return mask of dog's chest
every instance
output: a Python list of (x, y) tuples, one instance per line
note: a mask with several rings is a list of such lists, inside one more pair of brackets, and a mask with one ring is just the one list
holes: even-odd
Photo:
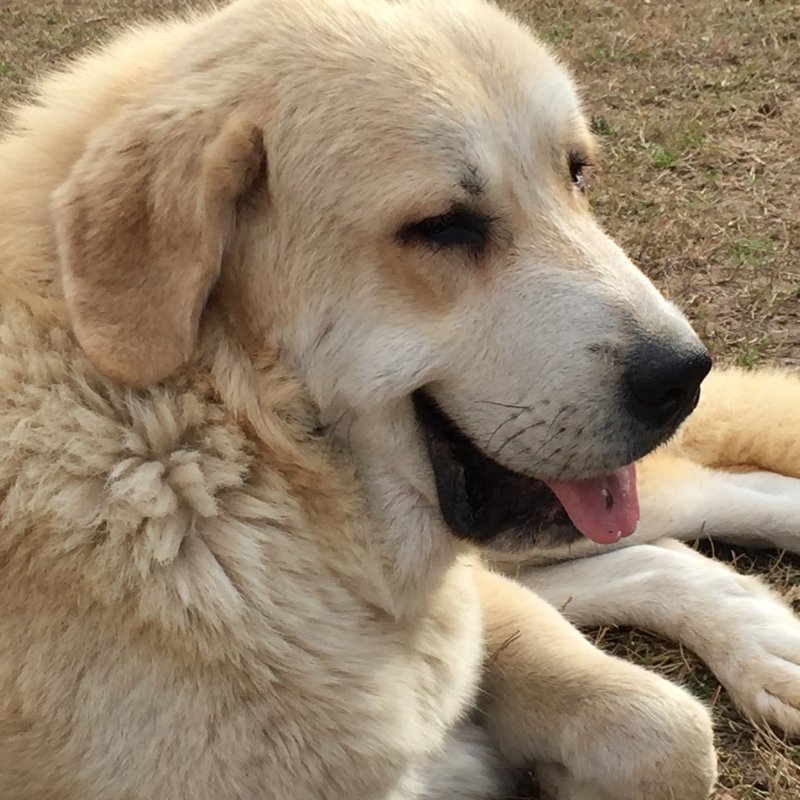
[(447, 576), (426, 617), (404, 624), (378, 618), (339, 628), (339, 650), (325, 666), (326, 675), (314, 690), (312, 668), (304, 676), (294, 672), (296, 699), (292, 713), (306, 733), (317, 730), (320, 713), (330, 721), (329, 739), (319, 737), (308, 743), (310, 754), (303, 759), (306, 765), (319, 760), (318, 768), (306, 772), (312, 784), (318, 775), (336, 775), (335, 786), (329, 777), (317, 785), (309, 786), (309, 796), (337, 798), (349, 796), (387, 798), (400, 785), (423, 771), (475, 699), (482, 655), (482, 641), (478, 600), (467, 568), (457, 567)]

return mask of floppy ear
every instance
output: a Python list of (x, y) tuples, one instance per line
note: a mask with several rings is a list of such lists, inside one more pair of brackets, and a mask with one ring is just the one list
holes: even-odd
[(221, 122), (214, 115), (194, 110), (179, 114), (135, 108), (124, 113), (92, 137), (68, 179), (54, 194), (53, 207), (64, 295), (76, 338), (94, 365), (106, 375), (129, 386), (144, 387), (165, 378), (189, 358), (193, 349), (203, 307), (219, 273), (223, 253), (234, 231), (237, 201), (266, 169), (262, 131), (238, 118)]

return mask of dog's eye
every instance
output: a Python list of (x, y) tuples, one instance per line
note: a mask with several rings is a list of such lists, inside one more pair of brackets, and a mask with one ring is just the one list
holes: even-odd
[(447, 249), (462, 248), (478, 254), (485, 250), (490, 238), (491, 220), (469, 209), (456, 207), (444, 214), (427, 218), (403, 227), (400, 232), (400, 239), (404, 242), (418, 242), (434, 249)]
[(574, 187), (581, 193), (585, 193), (586, 189), (585, 180), (583, 173), (584, 168), (591, 165), (585, 157), (578, 153), (572, 152), (569, 156), (569, 167), (570, 177)]

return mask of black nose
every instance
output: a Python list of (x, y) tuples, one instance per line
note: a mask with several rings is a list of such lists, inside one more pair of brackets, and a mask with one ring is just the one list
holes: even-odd
[(633, 414), (644, 422), (657, 427), (677, 426), (694, 408), (699, 398), (699, 387), (711, 368), (711, 360), (706, 350), (700, 346), (689, 348), (677, 348), (655, 341), (650, 341), (633, 355), (624, 374), (630, 397), (630, 407)]

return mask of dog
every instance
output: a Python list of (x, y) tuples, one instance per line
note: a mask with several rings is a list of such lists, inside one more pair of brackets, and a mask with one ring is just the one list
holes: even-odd
[[(703, 800), (712, 788), (716, 770), (709, 711), (681, 687), (595, 649), (552, 605), (569, 589), (565, 611), (581, 623), (593, 613), (572, 583), (588, 567), (598, 597), (622, 579), (595, 566), (642, 552), (644, 545), (615, 551), (637, 528), (640, 513), (634, 464), (668, 440), (695, 405), (711, 362), (693, 330), (598, 226), (585, 199), (583, 173), (594, 146), (570, 77), (530, 32), (484, 0), (238, 0), (214, 12), (134, 30), (43, 82), (35, 101), (16, 110), (0, 150), (0, 796), (24, 800), (343, 798), (502, 798), (518, 770), (534, 769), (545, 794), (564, 800)], [(642, 494), (642, 520), (661, 536), (674, 532), (663, 510), (657, 491)], [(536, 554), (572, 555), (612, 547), (606, 555), (540, 571)], [(645, 591), (602, 609), (645, 621)], [(532, 553), (533, 563), (517, 580), (501, 574), (505, 557), (519, 564)], [(691, 557), (660, 546), (659, 558)], [(720, 567), (720, 583), (740, 580)]]

